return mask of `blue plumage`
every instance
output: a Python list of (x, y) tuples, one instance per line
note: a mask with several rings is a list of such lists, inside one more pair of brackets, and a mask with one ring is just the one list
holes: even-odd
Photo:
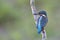
[(44, 15), (43, 13), (45, 12), (42, 13), (43, 15), (40, 16), (37, 21), (37, 28), (38, 34), (40, 34), (42, 30), (43, 27), (45, 27), (48, 21), (47, 15), (45, 13), (45, 16), (47, 17), (42, 16)]

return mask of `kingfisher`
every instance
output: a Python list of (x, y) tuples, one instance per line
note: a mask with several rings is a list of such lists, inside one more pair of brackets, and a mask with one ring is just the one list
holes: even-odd
[(36, 25), (38, 33), (39, 35), (41, 32), (41, 30), (44, 34), (44, 28), (47, 24), (48, 23), (48, 19), (47, 14), (45, 10), (42, 10), (37, 14), (34, 15), (39, 15), (40, 16), (37, 20), (37, 24)]
[(35, 0), (30, 0), (30, 4), (33, 16), (34, 16), (34, 19), (35, 21), (38, 34), (42, 34), (42, 40), (45, 40), (47, 38), (45, 29), (43, 28), (47, 25), (48, 21), (47, 12), (44, 10), (40, 10), (38, 13), (37, 11), (34, 4)]

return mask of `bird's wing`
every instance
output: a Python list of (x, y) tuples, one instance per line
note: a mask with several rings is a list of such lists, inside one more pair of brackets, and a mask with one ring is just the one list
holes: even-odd
[(46, 17), (42, 16), (41, 16), (39, 20), (39, 25), (40, 23), (41, 27), (45, 27), (48, 21), (48, 19)]

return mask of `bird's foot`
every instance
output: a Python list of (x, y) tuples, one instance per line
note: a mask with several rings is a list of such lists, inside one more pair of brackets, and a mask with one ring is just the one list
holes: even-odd
[(46, 32), (45, 29), (43, 33), (42, 31), (42, 40), (46, 40), (47, 38)]

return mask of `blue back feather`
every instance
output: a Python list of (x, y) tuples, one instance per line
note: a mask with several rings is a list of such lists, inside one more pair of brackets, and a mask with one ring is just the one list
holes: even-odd
[(37, 24), (37, 28), (38, 34), (40, 34), (42, 29), (40, 22), (42, 18), (42, 16), (38, 18)]

